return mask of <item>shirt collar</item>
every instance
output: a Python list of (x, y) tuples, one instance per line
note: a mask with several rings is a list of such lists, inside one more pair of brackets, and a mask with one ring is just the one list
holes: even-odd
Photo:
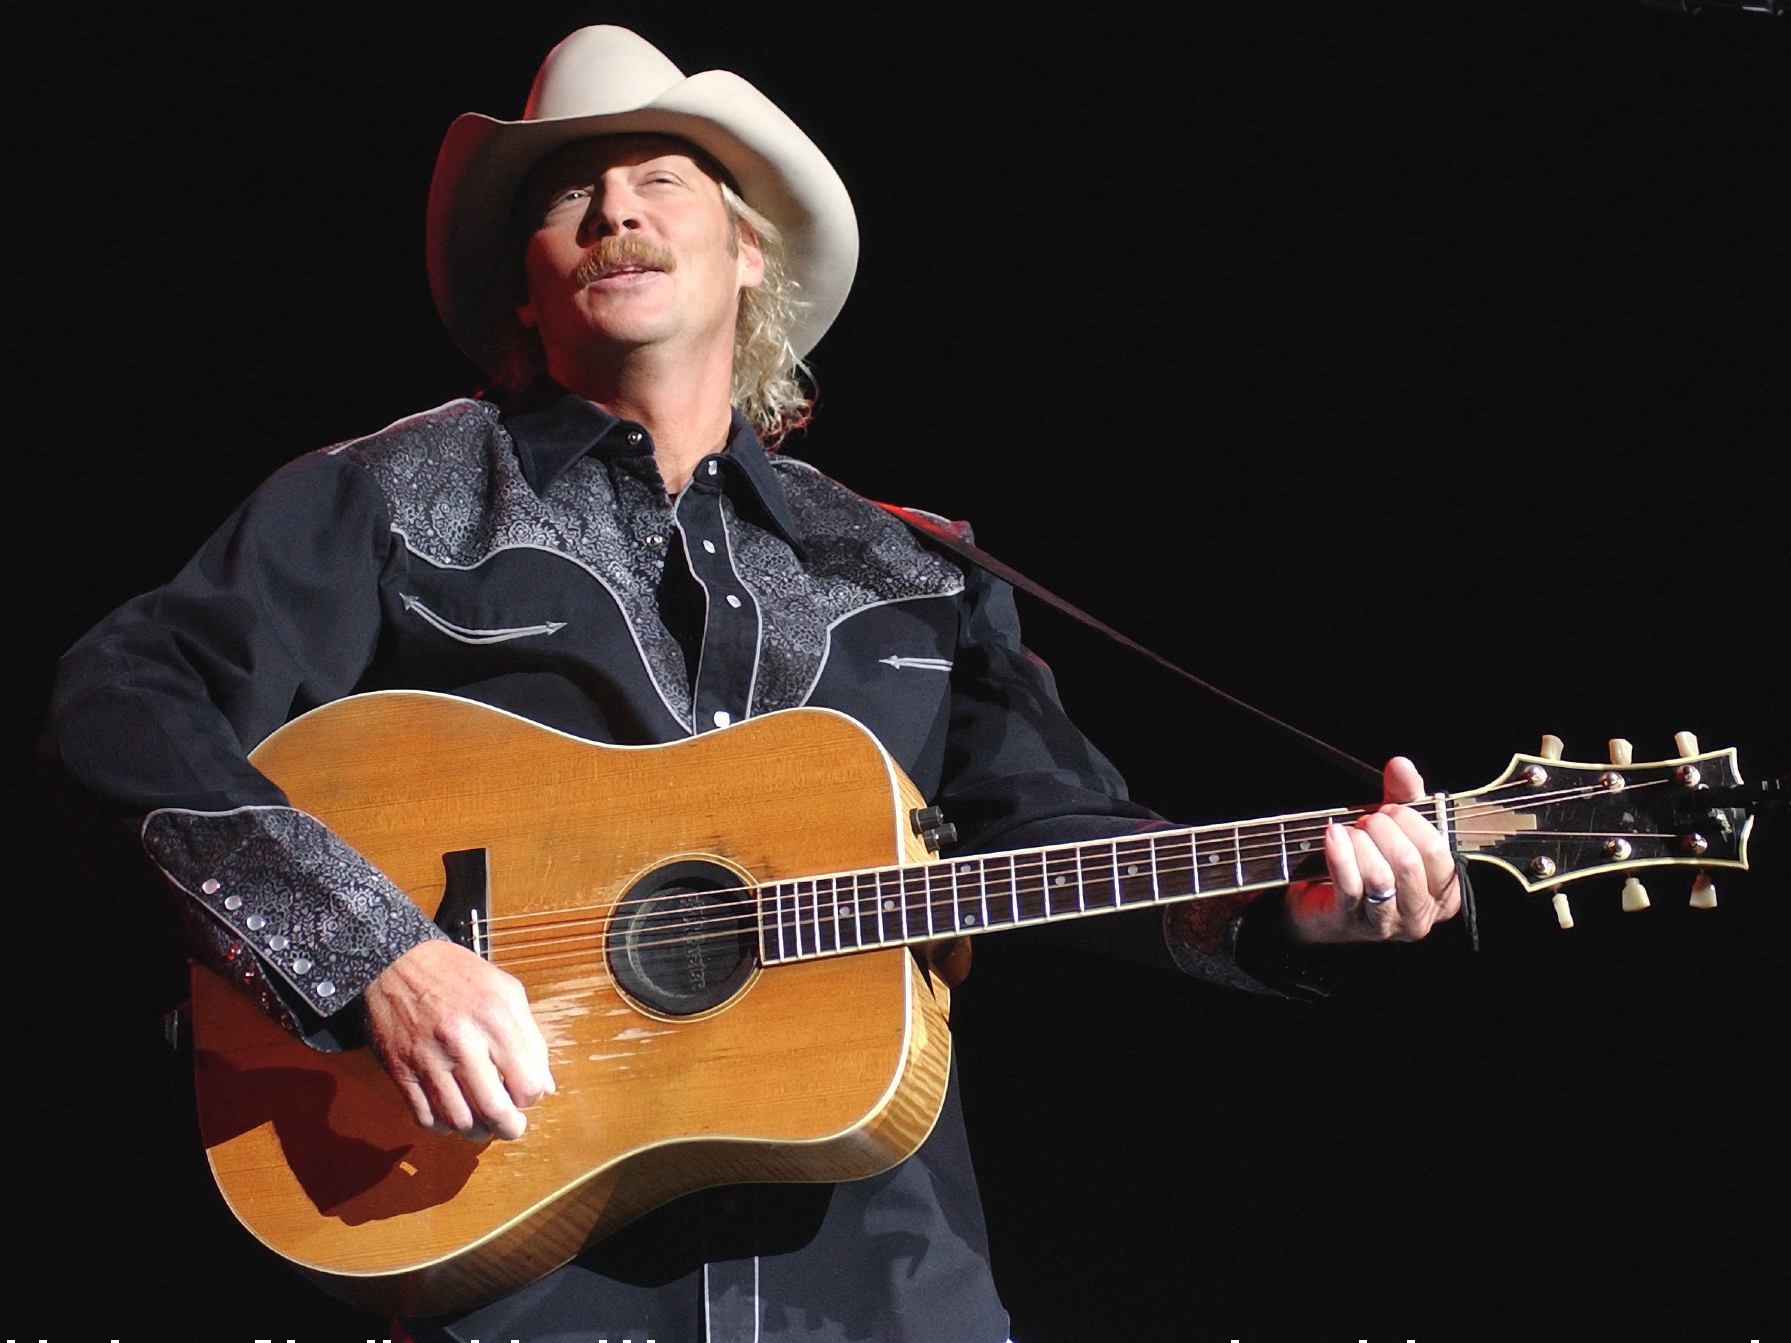
[[(573, 393), (563, 393), (554, 399), (533, 399), (503, 414), (503, 422), (515, 443), (523, 475), (537, 495), (542, 497), (573, 463), (589, 452), (605, 459), (652, 456), (652, 439), (640, 424), (614, 417), (597, 405)], [(800, 557), (807, 557), (780, 480), (749, 422), (734, 411), (728, 443), (720, 454), (722, 487), (736, 504), (750, 509), (754, 521), (779, 535)]]

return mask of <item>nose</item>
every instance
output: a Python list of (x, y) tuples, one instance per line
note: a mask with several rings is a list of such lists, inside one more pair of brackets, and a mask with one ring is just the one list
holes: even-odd
[(610, 181), (595, 183), (591, 202), (580, 229), (586, 242), (605, 236), (640, 230), (641, 226), (638, 210), (639, 201), (626, 185)]

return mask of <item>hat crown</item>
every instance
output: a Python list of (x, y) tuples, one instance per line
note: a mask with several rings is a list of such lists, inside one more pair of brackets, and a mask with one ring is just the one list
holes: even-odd
[(579, 29), (560, 42), (542, 62), (523, 114), (523, 120), (543, 120), (614, 113), (643, 107), (684, 79), (683, 72), (659, 50), (630, 30), (608, 24)]

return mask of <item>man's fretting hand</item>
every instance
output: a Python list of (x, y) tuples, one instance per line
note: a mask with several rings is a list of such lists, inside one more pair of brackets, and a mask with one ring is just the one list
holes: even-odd
[(1398, 756), (1388, 763), (1383, 774), (1384, 806), (1347, 827), (1329, 822), (1324, 838), (1328, 879), (1292, 883), (1287, 892), (1286, 909), (1294, 937), (1308, 942), (1409, 941), (1424, 937), (1436, 922), (1453, 917), (1461, 906), (1455, 860), (1446, 842), (1425, 815), (1404, 804), (1424, 797), (1424, 783), (1412, 761)]
[(491, 1134), (510, 1141), (523, 1135), (527, 1121), (522, 1111), (555, 1090), (544, 1042), (520, 982), (471, 951), (450, 941), (432, 940), (412, 948), (380, 973), (363, 995), (373, 1047), (422, 1126), (438, 1133), (454, 1131), (477, 1142)]

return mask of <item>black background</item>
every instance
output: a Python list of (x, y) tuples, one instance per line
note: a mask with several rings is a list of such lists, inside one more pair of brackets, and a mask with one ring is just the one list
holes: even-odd
[[(1011, 5), (61, 6), (8, 39), (15, 388), (7, 406), (20, 762), (59, 651), (116, 602), (167, 577), (242, 496), (280, 462), (479, 386), (434, 319), (422, 266), (422, 207), (436, 145), (461, 110), (516, 116), (540, 55), (572, 26), (605, 18), (637, 27), (687, 69), (738, 69), (809, 129), (854, 191), (865, 243), (854, 299), (815, 356), (822, 410), (794, 451), (865, 493), (975, 520), (982, 543), (1133, 635), (1363, 757), (1410, 752), (1436, 787), (1478, 786), (1548, 729), (1590, 760), (1617, 734), (1657, 758), (1680, 727), (1740, 750), (1748, 777), (1791, 770), (1785, 670), (1786, 181), (1791, 159), (1791, 23), (1743, 15), (1682, 18), (1618, 3), (1373, 3), (1066, 11)], [(1250, 999), (1012, 939), (985, 944), (956, 1009), (966, 1099), (1001, 1282), (1019, 1340), (1568, 1337), (1762, 1338), (1782, 1323), (1785, 825), (1759, 830), (1753, 874), (1721, 876), (1719, 912), (1687, 911), (1688, 871), (1656, 874), (1650, 913), (1618, 916), (1613, 882), (1582, 884), (1574, 933), (1497, 874), (1481, 878), (1487, 950), (1473, 958), (1456, 937), (1368, 954), (1340, 998), (1320, 1009)], [(326, 1302), (246, 1240), (206, 1187), (178, 1079), (148, 1043), (161, 984), (132, 912), (82, 888), (23, 772), (14, 846), (10, 1224), (29, 1240), (8, 1256), (0, 1332), (19, 1338), (365, 1339), (378, 1324)], [(1361, 787), (1053, 614), (1027, 613), (1072, 712), (1160, 811), (1201, 821), (1361, 800)]]

